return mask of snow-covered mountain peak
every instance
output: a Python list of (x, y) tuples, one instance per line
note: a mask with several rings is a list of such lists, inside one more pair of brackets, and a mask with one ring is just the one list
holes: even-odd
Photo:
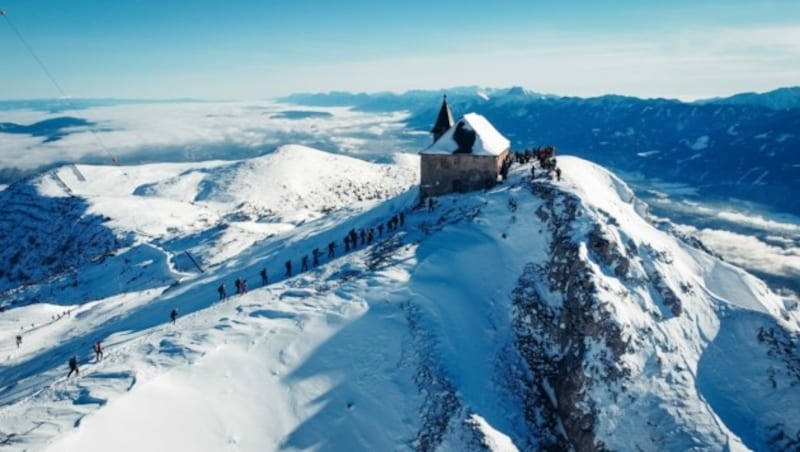
[[(101, 188), (101, 167), (78, 167), (86, 182), (66, 168), (56, 172), (73, 194), (75, 216), (83, 221), (98, 212), (104, 221), (88, 225), (119, 240), (119, 231), (134, 231), (140, 245), (122, 244), (102, 260), (76, 262), (72, 276), (38, 281), (14, 296), (44, 302), (1, 313), (0, 358), (0, 439), (15, 449), (48, 447), (52, 450), (249, 450), (583, 450), (792, 449), (800, 446), (800, 420), (791, 414), (800, 401), (799, 307), (770, 292), (761, 281), (705, 252), (698, 241), (650, 222), (645, 207), (620, 179), (599, 166), (574, 157), (558, 157), (561, 181), (527, 165), (512, 167), (509, 179), (492, 190), (439, 197), (430, 209), (416, 204), (416, 156), (403, 157), (394, 165), (376, 165), (291, 146), (253, 160), (125, 169), (129, 182)], [(220, 301), (216, 290), (223, 282), (231, 293), (234, 279), (248, 280), (249, 292)], [(64, 379), (64, 364), (72, 353), (81, 358), (81, 378)], [(105, 339), (107, 358), (96, 363), (87, 348), (97, 337)], [(10, 333), (24, 327), (23, 346), (16, 350)], [(26, 204), (56, 202), (40, 193)], [(173, 306), (181, 311), (175, 326), (167, 322)], [(324, 251), (317, 264), (310, 259), (314, 248)], [(260, 270), (268, 269), (269, 283), (261, 285)], [(69, 317), (53, 317), (67, 306), (73, 310)], [(341, 241), (355, 231), (356, 245)]]
[(418, 178), (418, 164), (412, 160), (406, 162), (408, 166), (375, 164), (351, 157), (319, 151), (315, 149), (298, 145), (287, 145), (280, 148), (273, 153), (254, 159), (247, 160), (238, 165), (229, 178), (215, 184), (225, 189), (209, 192), (206, 198), (210, 200), (220, 199), (226, 202), (231, 195), (238, 200), (246, 200), (255, 205), (276, 211), (304, 209), (317, 210), (329, 210), (348, 206), (354, 203), (381, 199), (391, 194), (396, 194), (408, 188)]
[[(582, 159), (571, 157), (563, 157), (559, 159), (564, 175), (564, 183), (561, 187), (579, 198), (583, 208), (591, 212), (590, 227), (603, 231), (619, 248), (644, 246), (652, 248), (656, 254), (669, 254), (671, 270), (684, 279), (683, 283), (689, 285), (701, 279), (711, 294), (719, 300), (744, 308), (769, 314), (780, 320), (787, 316), (783, 298), (771, 292), (763, 282), (737, 267), (730, 265), (704, 253), (697, 253), (695, 248), (679, 241), (674, 236), (656, 228), (650, 223), (646, 204), (639, 200), (625, 182), (601, 166)], [(746, 282), (731, 286), (738, 279)]]

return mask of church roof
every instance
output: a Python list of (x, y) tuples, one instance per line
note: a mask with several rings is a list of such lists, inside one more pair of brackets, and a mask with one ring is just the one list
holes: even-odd
[(498, 155), (510, 148), (510, 141), (499, 133), (489, 121), (481, 115), (476, 113), (468, 113), (448, 130), (433, 144), (421, 153), (426, 154), (449, 154), (462, 153), (476, 155)]
[(440, 135), (452, 127), (454, 123), (453, 116), (448, 104), (446, 96), (445, 94), (437, 119), (431, 132), (437, 135)]

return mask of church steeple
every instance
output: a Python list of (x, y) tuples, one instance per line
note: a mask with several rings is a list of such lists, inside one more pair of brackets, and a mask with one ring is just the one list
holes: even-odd
[(443, 97), (443, 102), (434, 126), (431, 130), (433, 137), (433, 141), (435, 142), (448, 130), (453, 126), (454, 122), (452, 114), (448, 104), (446, 94)]

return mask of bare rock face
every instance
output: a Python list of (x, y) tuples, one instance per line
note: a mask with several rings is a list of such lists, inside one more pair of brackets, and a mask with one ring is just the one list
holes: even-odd
[[(644, 267), (650, 282), (660, 296), (663, 303), (670, 311), (675, 316), (680, 316), (683, 311), (682, 303), (680, 298), (676, 293), (667, 283), (659, 272), (651, 265), (645, 265)], [(672, 257), (667, 253), (655, 250), (648, 246), (643, 246), (643, 251), (649, 255), (648, 262), (662, 262), (668, 265), (672, 265)], [(689, 293), (691, 287), (690, 283), (684, 283), (682, 290)]]
[[(596, 380), (606, 382), (623, 378), (629, 373), (619, 359), (629, 347), (605, 306), (598, 301), (591, 268), (580, 257), (580, 243), (575, 242), (572, 227), (580, 208), (578, 200), (547, 186), (535, 186), (536, 194), (545, 201), (536, 214), (547, 226), (552, 237), (549, 251), (550, 261), (543, 265), (529, 264), (523, 272), (513, 293), (514, 313), (514, 327), (517, 349), (531, 371), (525, 398), (526, 417), (533, 431), (540, 432), (540, 445), (545, 450), (605, 450), (604, 444), (596, 439), (594, 429), (599, 411), (587, 393)], [(621, 276), (627, 274), (627, 259), (616, 251), (598, 231), (590, 235), (590, 247), (602, 262), (614, 267)]]

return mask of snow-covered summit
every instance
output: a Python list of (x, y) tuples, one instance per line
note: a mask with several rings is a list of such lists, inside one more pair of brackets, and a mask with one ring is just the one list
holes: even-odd
[[(0, 221), (0, 260), (12, 263), (8, 271), (0, 271), (0, 290), (39, 281), (46, 276), (71, 271), (73, 267), (114, 253), (132, 243), (160, 241), (159, 247), (168, 249), (168, 255), (190, 251), (208, 263), (220, 262), (249, 247), (252, 243), (339, 209), (362, 209), (381, 200), (408, 191), (418, 179), (418, 156), (411, 154), (397, 154), (394, 164), (377, 164), (346, 156), (333, 154), (298, 145), (288, 145), (263, 156), (246, 160), (148, 164), (132, 166), (68, 165), (15, 184), (0, 193), (0, 204), (6, 213)], [(180, 241), (175, 249), (169, 243), (184, 236), (195, 236), (190, 242)], [(52, 221), (55, 213), (65, 224)], [(15, 300), (7, 297), (0, 306)], [(29, 244), (29, 249), (20, 248), (21, 243)], [(29, 297), (20, 296), (22, 302)]]
[[(173, 216), (193, 226), (175, 227), (131, 250), (80, 267), (74, 279), (44, 281), (29, 289), (45, 302), (0, 313), (0, 440), (12, 450), (298, 450), (791, 450), (797, 448), (800, 420), (793, 413), (800, 400), (800, 360), (798, 350), (800, 315), (797, 305), (770, 292), (760, 280), (704, 252), (695, 240), (651, 225), (645, 207), (622, 181), (602, 168), (578, 158), (561, 156), (562, 181), (553, 181), (537, 168), (534, 180), (528, 165), (513, 167), (506, 182), (490, 191), (439, 197), (432, 210), (415, 207), (417, 194), (392, 176), (368, 182), (382, 186), (379, 198), (308, 215), (280, 214), (281, 228), (253, 239), (254, 224), (275, 226), (276, 218), (236, 220), (236, 208), (191, 178), (204, 171), (238, 174), (220, 193), (261, 193), (240, 186), (262, 183), (255, 175), (267, 174), (270, 159), (206, 164), (145, 179), (132, 168), (124, 169), (142, 180), (114, 197), (120, 207), (140, 198), (180, 198), (186, 203), (226, 206), (228, 226), (202, 225), (173, 209)], [(304, 149), (285, 149), (274, 157), (284, 172), (319, 171), (297, 190), (323, 180), (326, 169), (308, 163)], [(403, 171), (349, 161), (322, 161), (323, 165), (350, 173)], [(301, 256), (335, 242), (334, 254), (299, 274)], [(251, 291), (219, 302), (216, 289), (223, 282), (231, 293), (234, 278), (248, 279)], [(115, 230), (140, 230), (121, 210), (105, 211)], [(374, 229), (372, 243), (360, 240), (347, 252), (342, 240), (351, 230)], [(200, 257), (204, 272), (176, 263), (183, 248)], [(74, 353), (81, 358), (81, 377), (67, 380), (65, 362)], [(88, 347), (97, 337), (106, 340), (106, 358), (96, 364)], [(11, 333), (23, 325), (23, 346), (16, 350)], [(181, 314), (176, 325), (168, 324), (168, 312), (177, 306)], [(260, 285), (259, 270), (269, 269), (270, 284)], [(87, 302), (74, 292), (103, 293)], [(403, 220), (392, 230), (386, 223), (402, 212)], [(287, 259), (295, 264), (292, 276), (283, 276)], [(75, 195), (97, 208), (95, 195)], [(178, 285), (163, 281), (165, 274), (180, 280)], [(67, 307), (72, 313), (54, 320)]]

